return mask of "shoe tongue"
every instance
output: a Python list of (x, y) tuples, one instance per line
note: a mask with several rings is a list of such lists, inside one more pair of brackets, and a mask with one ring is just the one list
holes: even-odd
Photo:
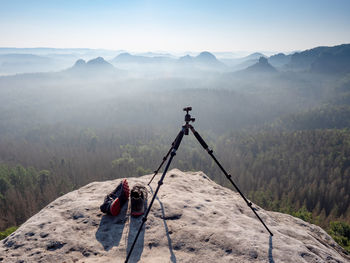
[(132, 193), (132, 197), (135, 198), (139, 198), (140, 197), (140, 193), (137, 191), (133, 191)]
[(146, 191), (147, 191), (145, 187), (141, 185), (135, 185), (132, 190), (131, 192), (131, 196), (134, 198), (144, 198), (145, 193), (147, 197), (147, 195)]

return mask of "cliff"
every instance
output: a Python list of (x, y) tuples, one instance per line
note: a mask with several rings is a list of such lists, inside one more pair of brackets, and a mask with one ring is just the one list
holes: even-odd
[[(257, 207), (257, 212), (274, 234), (273, 238), (269, 235), (250, 209), (238, 194), (213, 182), (202, 172), (184, 172), (174, 169), (168, 173), (156, 199), (129, 262), (271, 262), (349, 262), (349, 257), (339, 245), (321, 228), (288, 215), (275, 212), (269, 212)], [(32, 217), (10, 236), (0, 243), (0, 262), (124, 262), (127, 252), (130, 248), (142, 218), (130, 218), (130, 206), (125, 205), (119, 215), (115, 217), (103, 215), (98, 209), (105, 195), (116, 187), (120, 179), (110, 181), (94, 182), (57, 199)], [(128, 179), (131, 188), (135, 183), (147, 184), (152, 175)], [(148, 188), (150, 201), (152, 194), (157, 186), (160, 174)]]

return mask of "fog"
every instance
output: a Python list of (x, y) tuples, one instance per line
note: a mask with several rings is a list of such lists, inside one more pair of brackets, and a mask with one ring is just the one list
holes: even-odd
[[(279, 54), (268, 57), (258, 52), (244, 57), (236, 57), (228, 53), (221, 53), (219, 59), (209, 52), (180, 56), (159, 53), (131, 54), (122, 51), (114, 52), (103, 50), (76, 49), (70, 50), (31, 49), (35, 54), (23, 57), (41, 56), (47, 58), (46, 62), (56, 56), (65, 56), (70, 62), (69, 66), (48, 72), (21, 73), (21, 68), (17, 69), (17, 74), (0, 77), (0, 140), (17, 143), (24, 139), (24, 143), (32, 141), (42, 142), (58, 136), (64, 136), (65, 140), (87, 130), (98, 136), (113, 136), (121, 131), (133, 132), (144, 131), (154, 134), (169, 135), (169, 140), (177, 133), (184, 121), (184, 113), (182, 109), (187, 106), (193, 106), (192, 116), (196, 118), (195, 125), (199, 131), (214, 140), (235, 131), (242, 132), (275, 129), (293, 128), (293, 124), (285, 124), (287, 119), (293, 121), (298, 114), (315, 109), (330, 102), (336, 96), (343, 96), (335, 91), (338, 86), (344, 85), (344, 78), (334, 73), (333, 61), (328, 66), (323, 57), (323, 68), (316, 62), (322, 55), (313, 52), (313, 61), (308, 51), (289, 55)], [(336, 54), (337, 58), (342, 51), (346, 55), (347, 45), (325, 49)], [(23, 49), (15, 56), (6, 57), (21, 63), (21, 56), (28, 50)], [(328, 69), (332, 72), (326, 74), (313, 69), (313, 65), (318, 65), (316, 69)], [(33, 61), (27, 61), (26, 67), (37, 71)], [(245, 65), (244, 69), (237, 70), (237, 65)]]
[(129, 63), (117, 63), (113, 66), (104, 60), (74, 66), (58, 72), (44, 73), (19, 74), (0, 78), (0, 135), (23, 136), (32, 130), (58, 124), (62, 126), (66, 125), (81, 128), (91, 128), (95, 130), (109, 129), (126, 126), (177, 129), (181, 127), (184, 114), (182, 108), (189, 105), (193, 107), (193, 116), (197, 118), (196, 125), (202, 129), (221, 134), (232, 130), (251, 129), (271, 123), (283, 116), (317, 106), (325, 100), (329, 93), (328, 82), (333, 78), (307, 73), (299, 73), (284, 71), (269, 73), (242, 71), (231, 72), (228, 67), (213, 65), (209, 63), (181, 63), (177, 60), (171, 59), (165, 62)]

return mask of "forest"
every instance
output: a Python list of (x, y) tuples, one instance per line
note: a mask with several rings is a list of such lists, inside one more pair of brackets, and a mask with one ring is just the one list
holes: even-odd
[[(189, 105), (193, 107), (194, 126), (214, 151), (216, 155), (248, 198), (265, 209), (291, 214), (323, 227), (345, 248), (350, 249), (350, 75), (321, 75), (310, 72), (297, 73), (289, 71), (266, 75), (240, 75), (225, 73), (198, 74), (193, 77), (164, 77), (154, 78), (95, 75), (75, 75), (70, 72), (26, 74), (0, 77), (0, 230), (18, 226), (53, 200), (90, 182), (150, 174), (157, 168), (182, 125), (184, 114), (182, 108)], [(231, 186), (193, 136), (186, 136), (171, 167), (183, 170), (201, 170), (218, 183), (227, 187)]]

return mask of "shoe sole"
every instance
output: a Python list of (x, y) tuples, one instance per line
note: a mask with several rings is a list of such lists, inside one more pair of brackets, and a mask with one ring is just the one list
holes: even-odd
[(143, 212), (133, 212), (135, 213), (131, 213), (131, 216), (137, 217), (142, 215), (145, 213)]

